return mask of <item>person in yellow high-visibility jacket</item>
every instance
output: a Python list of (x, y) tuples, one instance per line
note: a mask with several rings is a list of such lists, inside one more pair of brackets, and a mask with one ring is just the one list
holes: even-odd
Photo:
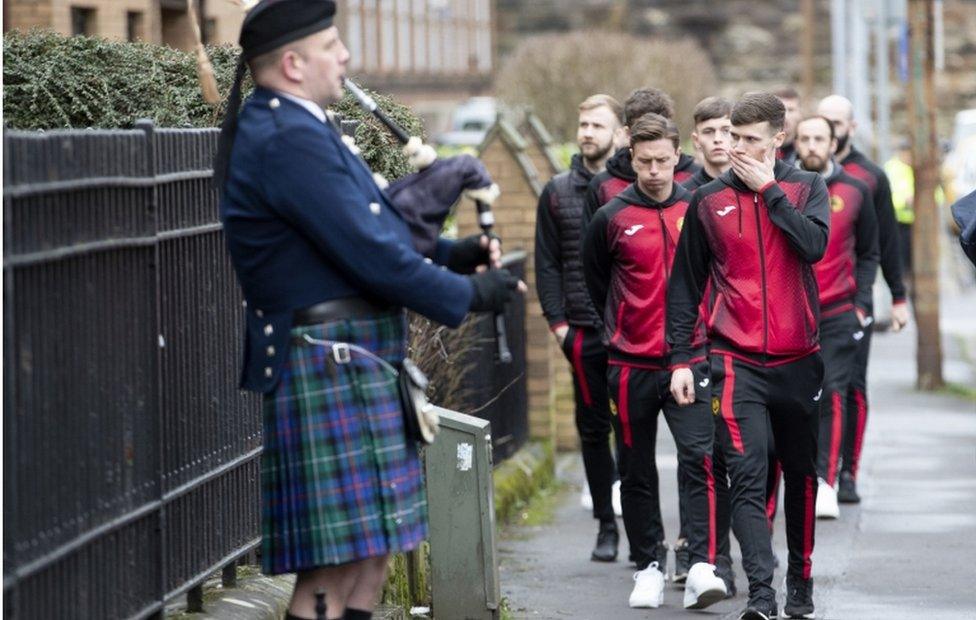
[[(914, 192), (914, 175), (910, 145), (901, 143), (895, 155), (885, 163), (883, 167), (890, 184), (892, 203), (894, 208), (899, 230), (899, 248), (902, 259), (904, 272), (907, 278), (911, 278), (912, 268), (912, 259), (911, 230), (915, 220), (915, 214), (913, 202)], [(936, 205), (942, 205), (945, 201), (945, 196), (941, 185), (936, 188), (935, 195)]]

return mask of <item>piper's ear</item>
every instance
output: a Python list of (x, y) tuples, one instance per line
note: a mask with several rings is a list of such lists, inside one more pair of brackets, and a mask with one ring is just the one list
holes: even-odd
[(773, 137), (773, 144), (775, 148), (781, 147), (785, 140), (786, 135), (785, 131), (781, 131), (777, 132)]

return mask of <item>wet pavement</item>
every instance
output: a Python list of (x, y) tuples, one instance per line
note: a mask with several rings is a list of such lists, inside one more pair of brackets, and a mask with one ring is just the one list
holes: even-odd
[[(870, 414), (859, 482), (863, 502), (857, 506), (842, 505), (838, 521), (818, 521), (814, 565), (816, 618), (907, 619), (911, 618), (976, 619), (976, 594), (973, 589), (973, 557), (976, 552), (976, 402), (945, 393), (921, 393), (913, 390), (915, 335), (911, 329), (898, 334), (875, 334), (869, 377)], [(562, 455), (557, 471), (565, 486), (546, 525), (508, 527), (500, 543), (502, 591), (514, 618), (688, 618), (693, 617), (734, 618), (746, 603), (744, 594), (696, 613), (682, 610), (682, 590), (669, 583), (660, 609), (631, 610), (627, 604), (634, 568), (628, 561), (625, 541), (617, 563), (602, 564), (589, 561), (597, 524), (579, 504), (583, 468), (578, 455)], [(677, 534), (676, 465), (674, 444), (661, 417), (657, 461), (661, 483), (662, 510), (670, 544)], [(945, 379), (976, 388), (974, 366), (957, 334), (945, 335)], [(946, 298), (943, 311), (948, 326), (967, 337), (976, 332), (976, 294)], [(773, 549), (785, 567), (786, 548), (781, 511), (776, 523)], [(737, 542), (732, 542), (739, 592), (748, 590), (739, 561)], [(777, 570), (773, 585), (780, 591), (784, 571)]]

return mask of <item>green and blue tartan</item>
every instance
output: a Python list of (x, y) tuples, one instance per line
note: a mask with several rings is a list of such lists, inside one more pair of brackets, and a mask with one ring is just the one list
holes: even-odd
[(358, 344), (397, 367), (406, 352), (406, 320), (402, 311), (292, 328), (290, 350), (276, 391), (264, 398), (264, 451), (262, 457), (263, 571), (268, 574), (291, 573), (409, 550), (417, 546), (427, 536), (427, 509), (422, 470), (416, 442), (406, 440), (396, 379), (378, 363), (354, 352), (350, 363), (338, 364), (333, 360), (330, 347), (307, 343), (302, 336)]

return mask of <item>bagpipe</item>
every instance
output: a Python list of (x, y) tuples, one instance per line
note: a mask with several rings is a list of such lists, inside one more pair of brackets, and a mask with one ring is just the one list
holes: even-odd
[[(421, 253), (430, 254), (433, 250), (446, 219), (462, 194), (473, 199), (477, 208), (479, 225), (489, 240), (493, 238), (494, 219), (491, 204), (499, 194), (498, 185), (493, 183), (482, 162), (473, 156), (464, 154), (444, 159), (438, 158), (432, 147), (422, 143), (419, 137), (411, 136), (382, 110), (374, 99), (346, 77), (343, 84), (363, 109), (371, 114), (390, 131), (402, 146), (411, 164), (418, 171), (407, 175), (389, 185), (386, 190), (388, 197), (400, 209), (408, 223), (415, 246)], [(512, 355), (508, 346), (504, 315), (499, 313), (494, 316), (498, 359), (504, 363), (512, 362)]]

